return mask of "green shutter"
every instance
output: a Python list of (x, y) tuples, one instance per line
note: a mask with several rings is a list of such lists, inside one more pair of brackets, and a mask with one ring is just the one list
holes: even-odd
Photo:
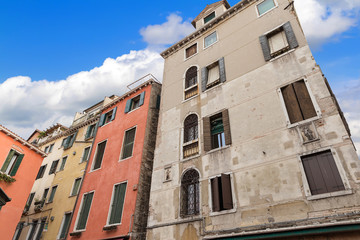
[(85, 137), (86, 139), (90, 137), (90, 134), (92, 125), (91, 125), (89, 126), (88, 126)]
[(49, 198), (48, 202), (52, 202), (54, 198), (57, 188), (57, 186), (54, 186), (53, 188), (52, 186), (52, 190), (50, 195)]
[(110, 224), (121, 223), (122, 214), (124, 202), (125, 195), (127, 183), (123, 183), (119, 185), (116, 185), (114, 190), (114, 194), (111, 212), (109, 223)]
[(66, 213), (64, 217), (64, 221), (63, 223), (60, 235), (60, 239), (61, 239), (65, 238), (66, 230), (67, 232), (70, 222), (71, 213), (67, 213), (67, 215)]
[(14, 166), (9, 175), (11, 176), (15, 176), (16, 173), (23, 159), (24, 155), (25, 154), (20, 154), (17, 158)]
[(79, 220), (76, 229), (78, 230), (85, 229), (87, 220), (88, 218), (89, 213), (92, 200), (93, 196), (93, 192), (91, 193), (87, 193), (89, 194), (84, 195), (83, 202), (81, 210), (79, 217)]
[(130, 100), (127, 100), (125, 108), (125, 113), (128, 113), (130, 111), (132, 99), (128, 99)]
[(6, 172), (8, 166), (15, 152), (15, 150), (11, 149), (1, 169), (2, 172)]
[(105, 121), (105, 114), (102, 114), (101, 117), (100, 115), (99, 126), (103, 126)]
[(142, 106), (144, 104), (145, 92), (145, 91), (141, 93), (140, 96), (139, 106)]
[(116, 115), (117, 108), (116, 106), (113, 110), (112, 115), (110, 121), (113, 121), (114, 120)]
[(74, 135), (73, 133), (73, 137), (72, 137), (69, 145), (68, 148), (71, 148), (73, 144), (75, 141), (78, 131), (77, 132), (76, 131)]

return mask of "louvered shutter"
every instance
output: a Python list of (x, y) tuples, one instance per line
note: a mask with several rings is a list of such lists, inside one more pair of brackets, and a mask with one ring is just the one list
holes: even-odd
[(297, 101), (297, 100), (294, 89), (292, 84), (286, 86), (281, 89), (283, 98), (284, 100), (289, 119), (290, 123), (293, 123), (298, 122), (303, 120), (303, 119), (299, 105)]
[(97, 169), (100, 168), (102, 161), (102, 159), (103, 157), (106, 144), (106, 142), (103, 142), (99, 144), (97, 149), (96, 158), (95, 156), (95, 161), (93, 169)]
[(142, 106), (144, 104), (145, 92), (145, 91), (140, 94), (139, 106)]
[(298, 47), (298, 43), (292, 28), (290, 22), (286, 22), (283, 26), (284, 31), (286, 35), (287, 39), (290, 49), (292, 49)]
[(271, 58), (270, 48), (267, 36), (265, 35), (263, 35), (259, 37), (260, 44), (262, 49), (265, 61), (269, 61)]
[(219, 183), (219, 179), (220, 178), (216, 177), (212, 179), (211, 180), (211, 185), (212, 203), (212, 208), (215, 213), (215, 211), (219, 211), (221, 210), (220, 205), (220, 200)]
[(203, 133), (204, 149), (206, 151), (210, 151), (211, 149), (211, 141), (210, 124), (210, 118), (208, 117), (204, 117), (203, 120)]
[(15, 176), (16, 173), (23, 159), (24, 155), (25, 154), (20, 154), (17, 158), (14, 166), (9, 175), (11, 176)]
[(117, 108), (116, 106), (113, 110), (111, 118), (110, 122), (111, 120), (112, 122), (115, 118), (117, 110)]
[(86, 139), (92, 137), (90, 136), (92, 125), (89, 125), (87, 129), (85, 137)]
[(121, 222), (122, 214), (123, 207), (125, 194), (126, 190), (126, 183), (122, 183), (124, 184), (117, 185), (115, 186), (114, 197), (111, 211), (110, 220), (109, 224), (119, 223)]
[(223, 209), (225, 210), (232, 209), (233, 207), (232, 195), (231, 186), (230, 175), (226, 174), (221, 174), (221, 181), (222, 195)]
[(71, 140), (68, 146), (68, 148), (71, 148), (73, 144), (75, 141), (78, 131), (76, 131), (72, 136)]
[(220, 60), (219, 58), (218, 65), (219, 63), (219, 68), (220, 82), (222, 82), (222, 83), (226, 81), (225, 67), (224, 58), (223, 56)]
[(222, 111), (222, 115), (223, 125), (225, 137), (225, 144), (227, 145), (231, 145), (232, 141), (231, 140), (231, 136), (230, 123), (228, 109), (226, 109)]
[(207, 67), (203, 67), (201, 70), (201, 83), (202, 91), (203, 93), (206, 89), (207, 82), (208, 78), (208, 71)]
[(127, 100), (125, 108), (125, 113), (128, 113), (130, 111), (132, 99), (128, 99), (130, 100)]
[(104, 125), (105, 119), (105, 114), (102, 114), (100, 117), (100, 119), (98, 123), (100, 127)]
[(303, 81), (298, 81), (293, 83), (294, 88), (296, 95), (304, 120), (310, 118), (317, 116), (316, 112), (314, 107), (310, 96), (304, 81), (302, 80)]
[(81, 209), (81, 210), (78, 223), (77, 226), (77, 230), (85, 229), (85, 228), (89, 213), (92, 200), (93, 196), (93, 193), (89, 193), (84, 196), (83, 205)]
[(11, 149), (9, 152), (9, 153), (1, 169), (2, 172), (6, 172), (7, 169), (9, 164), (10, 164), (10, 162), (15, 152), (15, 150)]

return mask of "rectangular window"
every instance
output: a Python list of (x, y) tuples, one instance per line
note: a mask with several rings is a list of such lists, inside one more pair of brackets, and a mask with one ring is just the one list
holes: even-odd
[(66, 156), (62, 158), (62, 160), (59, 170), (60, 171), (64, 170), (65, 165), (67, 160), (67, 156)]
[(67, 139), (68, 138), (64, 138), (62, 141), (61, 146), (62, 148), (64, 146)]
[(211, 13), (204, 18), (204, 24), (208, 23), (210, 21), (215, 18), (215, 12), (213, 12)]
[(135, 137), (136, 128), (132, 128), (132, 129), (126, 131), (125, 134), (123, 146), (123, 150), (122, 159), (124, 159), (132, 156), (134, 143)]
[(49, 175), (54, 174), (56, 172), (59, 161), (60, 160), (55, 160), (54, 162), (53, 160), (51, 167), (49, 171)]
[(32, 240), (34, 238), (36, 229), (37, 229), (38, 221), (39, 220), (32, 220), (34, 221), (30, 224), (31, 226), (29, 232), (27, 236), (27, 240)]
[(46, 217), (42, 219), (41, 222), (36, 231), (36, 237), (33, 239), (37, 240), (41, 239), (42, 233), (46, 224)]
[(45, 147), (45, 148), (44, 152), (47, 153), (49, 152), (49, 146)]
[(84, 162), (86, 162), (88, 160), (90, 152), (90, 147), (88, 147), (84, 149), (82, 158), (81, 159), (81, 163)]
[(208, 89), (220, 83), (222, 83), (226, 81), (224, 58), (222, 58), (217, 61), (213, 63), (206, 67), (203, 67), (201, 71), (201, 84), (202, 90), (203, 92)]
[(131, 99), (127, 100), (125, 108), (125, 113), (127, 113), (133, 110), (138, 108), (144, 104), (145, 92), (145, 91), (138, 95), (136, 96)]
[(64, 150), (71, 148), (73, 144), (75, 141), (78, 131), (73, 134), (69, 136), (64, 140), (66, 141), (63, 141), (64, 145), (63, 143)]
[(228, 174), (221, 174), (221, 176), (218, 176), (210, 180), (211, 184), (212, 206), (213, 213), (214, 212), (218, 212), (220, 211), (232, 209), (233, 207), (232, 193), (231, 186), (230, 175)]
[(15, 176), (16, 173), (24, 156), (24, 154), (21, 154), (12, 149), (9, 152), (7, 157), (1, 169), (1, 172), (11, 176)]
[(36, 177), (36, 179), (38, 179), (42, 178), (46, 169), (47, 165), (46, 163), (45, 165), (41, 166)]
[(93, 165), (93, 169), (91, 170), (95, 170), (100, 168), (101, 166), (102, 160), (103, 158), (106, 145), (106, 141), (102, 142), (98, 144), (95, 156)]
[(93, 125), (88, 126), (85, 136), (85, 139), (88, 139), (94, 137), (95, 132), (96, 124), (91, 124)]
[(121, 222), (125, 196), (126, 189), (127, 183), (122, 183), (114, 186), (114, 190), (113, 191), (111, 204), (109, 212), (110, 214), (109, 216), (108, 225), (116, 224), (120, 224)]
[(92, 193), (88, 193), (84, 194), (81, 205), (80, 210), (77, 221), (76, 227), (76, 231), (80, 230), (84, 230), (86, 226), (87, 221), (89, 214), (94, 192), (90, 192)]
[(99, 126), (100, 127), (114, 120), (116, 115), (117, 107), (116, 107), (111, 110), (107, 112), (102, 114), (100, 117), (99, 124), (98, 122)]
[(197, 43), (196, 43), (191, 46), (187, 48), (186, 48), (185, 52), (186, 58), (188, 58), (197, 53)]
[(51, 153), (53, 149), (54, 145), (55, 144), (51, 144), (49, 147), (49, 151), (47, 152)]
[(29, 210), (35, 195), (35, 193), (31, 193), (28, 198), (24, 209), (24, 212), (28, 212)]
[(338, 191), (345, 190), (345, 188), (331, 151), (325, 151), (309, 155), (303, 156), (301, 158), (305, 173), (308, 184), (312, 195), (334, 192)]
[(53, 202), (57, 188), (57, 186), (53, 186), (51, 190), (50, 197), (49, 195), (48, 203)]
[(58, 235), (58, 239), (65, 239), (66, 235), (66, 231), (67, 232), (70, 225), (70, 223), (71, 213), (65, 213), (64, 218), (63, 216), (62, 222), (60, 228), (60, 230)]
[(71, 196), (74, 196), (78, 194), (81, 181), (82, 178), (78, 178), (76, 179), (75, 179), (71, 193), (70, 197)]
[(274, 0), (264, 0), (264, 1), (257, 5), (257, 8), (259, 16), (260, 16), (272, 9), (276, 6), (274, 2)]
[(229, 118), (229, 114), (227, 109), (226, 109), (222, 111), (222, 112), (210, 117), (204, 117), (203, 119), (204, 139), (204, 149), (205, 151), (209, 151), (212, 149), (220, 148), (231, 144), (231, 136)]
[(47, 189), (44, 189), (43, 196), (42, 195), (42, 200), (40, 201), (42, 201), (40, 205), (41, 209), (44, 205), (47, 197), (48, 191), (49, 193), (49, 188), (45, 188)]
[(217, 40), (217, 36), (216, 31), (212, 33), (204, 38), (204, 48), (206, 48), (210, 46), (216, 42)]
[(314, 106), (304, 80), (300, 80), (281, 88), (281, 92), (284, 102), (290, 123), (292, 124), (298, 122), (317, 116)]

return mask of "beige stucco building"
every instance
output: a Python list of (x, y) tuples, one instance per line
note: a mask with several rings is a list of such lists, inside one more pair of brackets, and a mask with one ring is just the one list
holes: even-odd
[(284, 0), (243, 0), (232, 7), (225, 1), (220, 1), (206, 7), (193, 22), (196, 31), (161, 53), (165, 62), (159, 122), (151, 189), (147, 239), (250, 239), (276, 239), (282, 237), (295, 239), (360, 239), (360, 196), (359, 192), (360, 174), (359, 163), (347, 124), (325, 77), (313, 57), (298, 20), (292, 1)]

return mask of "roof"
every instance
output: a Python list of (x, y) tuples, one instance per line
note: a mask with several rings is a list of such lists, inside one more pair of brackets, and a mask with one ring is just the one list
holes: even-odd
[(219, 5), (223, 5), (227, 8), (225, 9), (229, 9), (230, 7), (229, 2), (228, 4), (227, 0), (223, 0), (216, 2), (212, 4), (206, 6), (202, 12), (191, 22), (194, 27), (196, 28), (196, 22), (201, 19), (205, 17), (205, 13), (210, 9), (214, 9), (218, 7)]

